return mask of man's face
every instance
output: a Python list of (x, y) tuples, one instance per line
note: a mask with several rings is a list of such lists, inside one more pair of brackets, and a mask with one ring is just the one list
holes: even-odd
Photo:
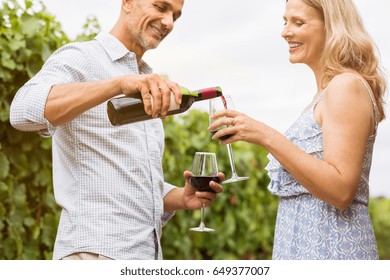
[(127, 4), (129, 9), (129, 12), (127, 16), (127, 24), (131, 40), (134, 40), (136, 47), (141, 49), (144, 52), (150, 49), (156, 48), (159, 44), (173, 29), (174, 23), (181, 15), (182, 8), (185, 0), (129, 0)]

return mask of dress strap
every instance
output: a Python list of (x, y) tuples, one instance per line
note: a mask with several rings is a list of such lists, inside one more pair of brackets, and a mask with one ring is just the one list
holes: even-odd
[(313, 111), (315, 107), (324, 95), (326, 90), (326, 88), (321, 92), (320, 92), (318, 96), (308, 105), (302, 113), (302, 114), (307, 112), (309, 111)]
[(313, 105), (311, 106), (315, 107), (325, 94), (327, 89), (327, 88), (326, 86), (313, 102)]
[(364, 79), (360, 76), (353, 73), (346, 73), (355, 77), (361, 81), (365, 87), (368, 94), (372, 102), (373, 106), (375, 123), (375, 132), (377, 131), (378, 125), (378, 115), (376, 102), (372, 90), (365, 79)]

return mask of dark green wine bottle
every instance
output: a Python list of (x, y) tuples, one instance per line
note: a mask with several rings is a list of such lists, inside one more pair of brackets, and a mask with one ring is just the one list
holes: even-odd
[[(107, 111), (109, 119), (112, 125), (116, 126), (153, 119), (152, 117), (145, 112), (141, 94), (138, 93), (130, 97), (126, 96), (117, 97), (110, 99), (107, 103)], [(181, 86), (182, 97), (182, 101), (180, 105), (176, 104), (174, 100), (171, 100), (171, 106), (168, 111), (167, 115), (172, 115), (184, 112), (190, 108), (194, 102), (205, 100), (221, 96), (223, 90), (219, 87), (214, 87), (196, 90), (197, 91), (191, 91)]]

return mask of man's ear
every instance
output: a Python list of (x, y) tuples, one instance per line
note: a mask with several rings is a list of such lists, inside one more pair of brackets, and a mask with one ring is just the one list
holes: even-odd
[(123, 9), (126, 13), (130, 12), (133, 1), (134, 0), (122, 0), (122, 5)]

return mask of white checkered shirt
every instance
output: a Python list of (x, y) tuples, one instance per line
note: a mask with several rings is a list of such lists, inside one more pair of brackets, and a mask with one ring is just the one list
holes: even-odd
[(153, 120), (115, 127), (110, 124), (107, 115), (106, 102), (86, 112), (65, 125), (54, 127), (44, 118), (44, 109), (48, 94), (52, 86), (56, 84), (92, 81), (107, 79), (112, 77), (138, 73), (151, 73), (151, 69), (145, 62), (138, 68), (135, 55), (127, 50), (114, 36), (102, 32), (92, 41), (81, 43), (72, 43), (56, 51), (48, 60), (40, 72), (18, 91), (11, 106), (11, 123), (15, 128), (25, 131), (38, 131), (45, 136), (52, 136), (53, 172), (54, 193), (57, 203), (62, 207), (62, 211), (54, 249), (54, 259), (59, 259), (75, 252), (90, 252), (103, 255), (114, 259), (162, 259), (160, 240), (163, 225), (174, 213), (163, 213), (163, 198), (174, 186), (163, 182), (162, 159), (164, 147), (164, 133), (161, 119)]

